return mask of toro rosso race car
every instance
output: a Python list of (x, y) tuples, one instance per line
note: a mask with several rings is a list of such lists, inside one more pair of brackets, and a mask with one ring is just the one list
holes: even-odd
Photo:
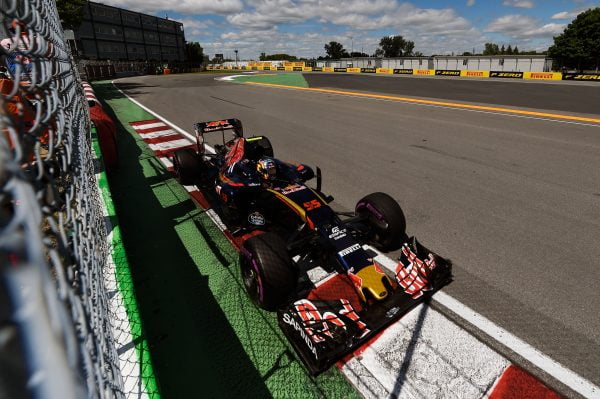
[[(217, 121), (197, 123), (195, 127), (197, 146), (176, 151), (173, 158), (174, 172), (183, 185), (197, 185), (233, 235), (245, 238), (240, 246), (240, 264), (242, 280), (249, 297), (259, 308), (277, 312), (280, 327), (312, 374), (317, 374), (356, 348), (451, 280), (451, 264), (406, 235), (404, 214), (398, 203), (389, 195), (379, 192), (367, 195), (358, 201), (353, 212), (335, 212), (330, 205), (334, 198), (321, 192), (321, 169), (276, 159), (270, 142), (266, 136), (244, 137), (241, 122), (235, 118)], [(374, 260), (377, 254), (371, 247), (384, 251), (401, 250), (396, 269), (386, 268)], [(210, 132), (219, 134), (222, 143), (209, 146), (206, 140)], [(313, 278), (315, 269), (321, 271), (321, 278)], [(307, 181), (316, 180), (315, 187), (308, 187)]]

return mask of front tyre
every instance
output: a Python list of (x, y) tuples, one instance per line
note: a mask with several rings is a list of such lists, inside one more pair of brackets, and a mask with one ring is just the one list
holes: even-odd
[(406, 222), (404, 214), (399, 204), (389, 195), (381, 192), (377, 192), (368, 195), (361, 199), (357, 204), (355, 210), (355, 214), (365, 216), (365, 221), (371, 231), (374, 244), (379, 250), (390, 251), (398, 249), (406, 239)]
[(270, 311), (274, 311), (286, 301), (296, 287), (298, 278), (297, 272), (288, 253), (285, 242), (276, 234), (267, 232), (250, 238), (243, 243), (240, 253), (240, 264), (242, 279), (246, 290), (250, 298), (258, 307)]

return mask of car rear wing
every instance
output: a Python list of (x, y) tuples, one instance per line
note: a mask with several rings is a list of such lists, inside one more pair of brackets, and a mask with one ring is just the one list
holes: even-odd
[(235, 137), (243, 137), (243, 130), (241, 121), (234, 118), (220, 120), (194, 123), (194, 128), (196, 135), (197, 143), (199, 152), (204, 153), (204, 133), (222, 132), (223, 138), (223, 144), (225, 144), (225, 131), (232, 130)]

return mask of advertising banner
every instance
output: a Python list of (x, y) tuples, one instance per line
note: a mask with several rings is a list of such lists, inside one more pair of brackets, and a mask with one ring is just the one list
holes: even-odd
[(293, 71), (294, 69), (294, 67), (292, 66), (285, 66), (284, 69), (285, 67), (285, 71)]
[(600, 74), (594, 74), (572, 73), (563, 73), (562, 75), (562, 79), (565, 80), (589, 81), (593, 81), (600, 82)]
[(301, 66), (295, 66), (291, 68), (294, 70), (292, 71), (302, 71), (303, 69), (303, 67)]
[(353, 73), (361, 73), (361, 68), (356, 68), (352, 67), (350, 68), (346, 68), (346, 72)]
[(489, 73), (489, 77), (492, 78), (507, 78), (522, 79), (524, 74), (523, 72), (512, 72), (494, 71), (490, 71)]
[(525, 72), (524, 74), (524, 78), (526, 79), (543, 80), (562, 80), (562, 73), (558, 72)]
[[(376, 73), (381, 74), (393, 74), (394, 72), (394, 70), (389, 68), (377, 68), (376, 71)], [(411, 73), (412, 75), (412, 70)]]
[(313, 68), (312, 67), (308, 67), (304, 66), (306, 67), (302, 67), (302, 71), (307, 72), (313, 71)]
[(413, 69), (393, 69), (393, 74), (401, 74), (412, 75), (413, 73)]
[(324, 72), (334, 72), (334, 68), (332, 67), (323, 67), (322, 70)]
[(282, 71), (286, 70), (286, 67), (282, 66), (278, 66), (277, 69), (278, 71)]
[(417, 70), (413, 70), (413, 75), (433, 75), (435, 74), (435, 70), (431, 69), (415, 69)]
[(376, 73), (376, 68), (360, 68), (360, 72), (363, 73)]
[(346, 72), (347, 70), (347, 68), (333, 68), (334, 72)]
[(459, 70), (435, 70), (435, 75), (440, 76), (452, 76), (457, 77), (461, 76), (461, 71)]
[(461, 72), (460, 76), (463, 77), (483, 78), (487, 78), (491, 75), (489, 71), (471, 70), (461, 70)]
[(314, 67), (313, 66), (312, 71), (318, 72), (322, 72), (323, 70), (323, 68), (321, 67)]

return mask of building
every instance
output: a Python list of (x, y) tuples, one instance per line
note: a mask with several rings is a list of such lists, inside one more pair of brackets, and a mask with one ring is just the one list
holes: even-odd
[(185, 61), (185, 40), (183, 24), (179, 22), (88, 1), (84, 7), (83, 22), (79, 28), (74, 31), (75, 48), (81, 58), (104, 60), (159, 61)]

